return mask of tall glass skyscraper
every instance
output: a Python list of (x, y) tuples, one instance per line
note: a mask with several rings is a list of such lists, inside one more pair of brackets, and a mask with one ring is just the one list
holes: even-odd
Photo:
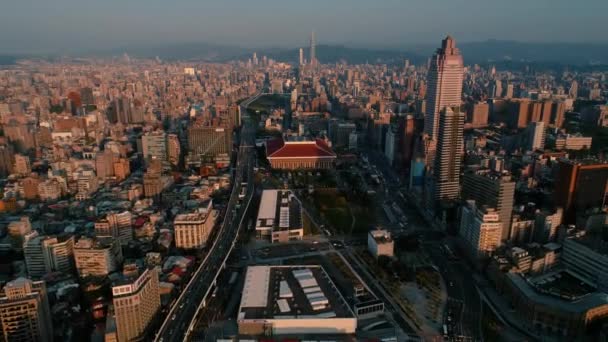
[(426, 143), (424, 148), (427, 155), (428, 166), (432, 165), (437, 144), (439, 124), (439, 113), (446, 107), (459, 107), (461, 103), (461, 99), (464, 68), (462, 55), (455, 45), (455, 42), (451, 36), (447, 36), (442, 42), (441, 48), (437, 49), (430, 62), (427, 80), (428, 85), (424, 129)]

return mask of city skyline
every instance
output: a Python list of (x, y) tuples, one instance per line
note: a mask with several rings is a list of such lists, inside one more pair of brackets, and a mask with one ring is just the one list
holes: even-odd
[[(516, 3), (489, 3), (477, 0), (445, 4), (416, 1), (409, 2), (387, 1), (377, 4), (360, 0), (328, 3), (317, 1), (286, 5), (273, 0), (251, 3), (239, 0), (212, 4), (203, 4), (192, 1), (180, 1), (179, 5), (155, 1), (134, 0), (118, 6), (115, 2), (88, 3), (72, 0), (62, 0), (49, 3), (31, 0), (6, 4), (0, 18), (0, 44), (7, 53), (21, 53), (75, 51), (90, 51), (136, 45), (180, 43), (205, 43), (244, 47), (292, 47), (305, 46), (310, 31), (314, 30), (321, 39), (321, 43), (381, 48), (429, 44), (449, 34), (459, 37), (459, 42), (473, 42), (491, 39), (527, 42), (563, 42), (604, 44), (608, 41), (602, 33), (603, 14), (608, 8), (605, 2), (593, 0), (575, 8), (566, 0), (525, 2), (526, 11)], [(552, 16), (534, 15), (551, 10)], [(436, 21), (428, 21), (428, 17), (436, 17)]]
[[(596, 0), (572, 9), (567, 0), (504, 1), (463, 0), (424, 2), (344, 0), (296, 2), (228, 0), (211, 4), (185, 0), (169, 3), (159, 0), (108, 1), (85, 4), (76, 0), (24, 1), (4, 6), (0, 19), (0, 218), (0, 341), (291, 341), (559, 341), (608, 341), (608, 45), (583, 44), (585, 40), (602, 39), (604, 3)], [(516, 43), (505, 41), (466, 42), (496, 36), (501, 39), (577, 40), (577, 44)], [(11, 48), (25, 48), (38, 53), (8, 55)], [(292, 48), (251, 48), (270, 44)]]

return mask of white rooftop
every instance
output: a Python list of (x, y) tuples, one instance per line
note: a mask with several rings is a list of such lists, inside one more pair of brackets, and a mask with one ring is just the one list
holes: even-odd
[(266, 266), (248, 266), (242, 296), (241, 305), (243, 308), (266, 307), (267, 305), (268, 293), (270, 277), (270, 268)]
[(278, 190), (263, 190), (262, 196), (258, 213), (257, 221), (259, 226), (260, 220), (269, 220), (269, 226), (273, 226), (271, 222), (275, 219), (276, 209), (278, 194)]

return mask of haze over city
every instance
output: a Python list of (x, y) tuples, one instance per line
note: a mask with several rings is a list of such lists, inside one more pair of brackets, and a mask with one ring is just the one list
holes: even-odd
[(243, 0), (211, 1), (182, 0), (172, 1), (157, 0), (101, 1), (62, 0), (47, 1), (22, 0), (4, 2), (0, 15), (0, 44), (3, 53), (58, 53), (62, 51), (77, 52), (134, 46), (159, 46), (177, 43), (207, 43), (245, 47), (298, 47), (305, 43), (307, 34), (314, 29), (325, 44), (343, 44), (360, 47), (402, 48), (420, 44), (429, 45), (449, 32), (458, 37), (460, 42), (482, 41), (490, 39), (530, 42), (567, 42), (608, 43), (605, 33), (605, 14), (608, 10), (608, 2), (600, 0), (586, 0), (580, 3), (564, 0), (534, 0), (495, 1), (475, 0), (438, 1), (415, 0), (411, 1), (390, 0), (374, 1), (361, 0), (313, 1)]
[(0, 342), (82, 342), (421, 342), (527, 342), (608, 341), (608, 41), (605, 35), (606, 1), (521, 0), (303, 1), (20, 0), (0, 5)]

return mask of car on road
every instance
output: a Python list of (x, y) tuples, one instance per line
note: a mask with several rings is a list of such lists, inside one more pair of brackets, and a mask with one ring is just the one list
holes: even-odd
[(342, 242), (338, 241), (332, 241), (332, 245), (336, 248), (339, 249), (344, 248), (344, 244)]

